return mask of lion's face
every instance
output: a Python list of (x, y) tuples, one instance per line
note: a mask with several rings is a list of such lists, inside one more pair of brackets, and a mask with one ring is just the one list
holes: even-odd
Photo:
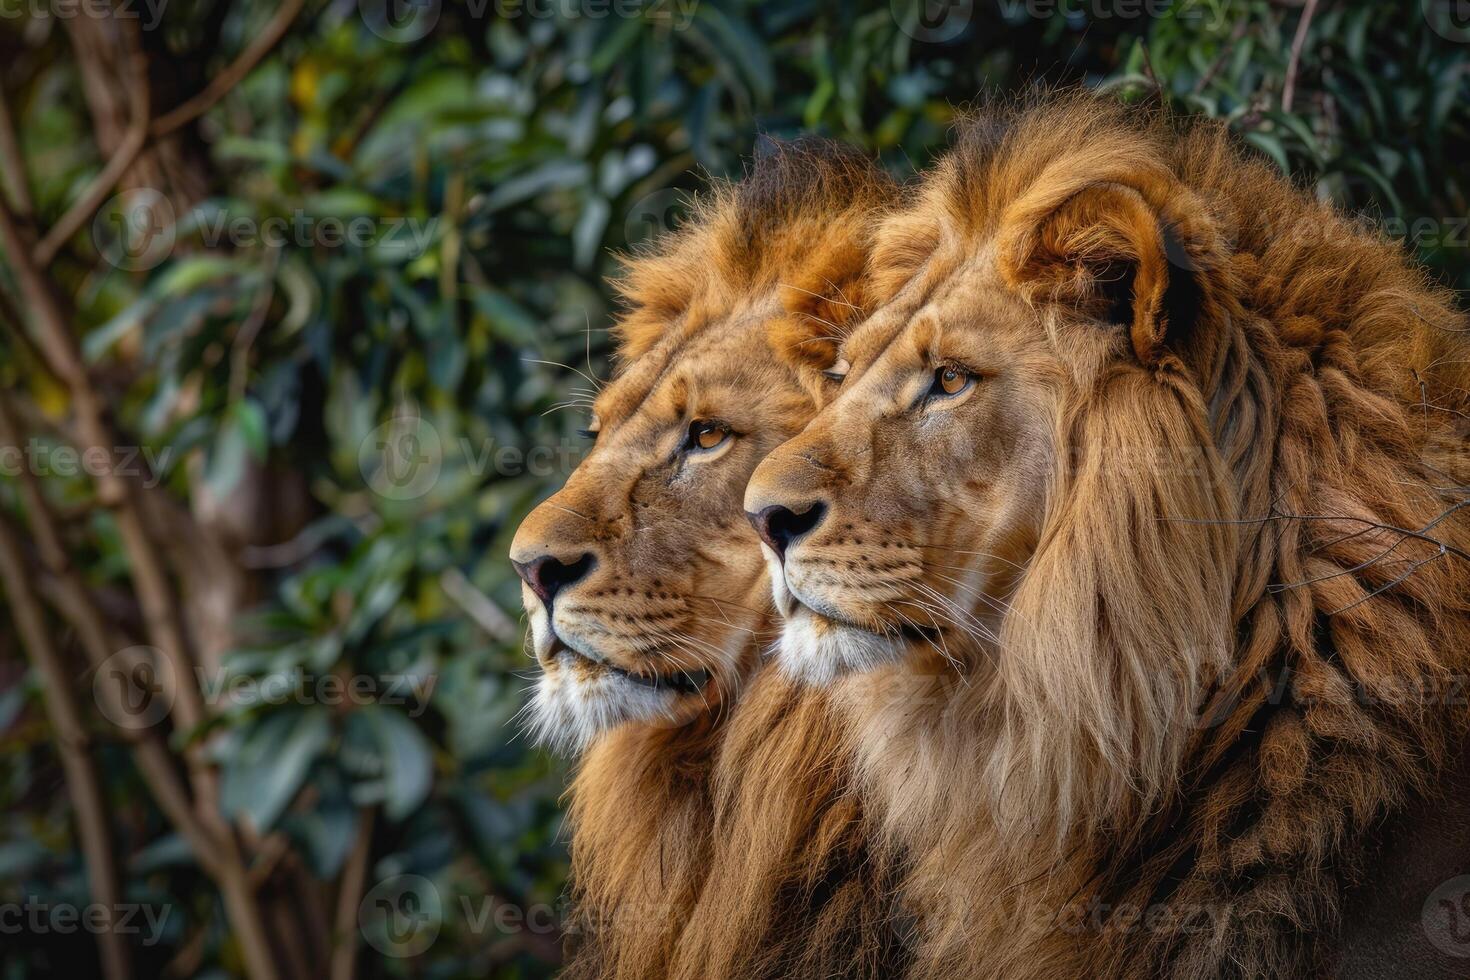
[[(840, 394), (800, 436), (768, 458), (754, 474), (745, 503), (766, 543), (778, 607), (787, 620), (780, 651), (785, 667), (815, 682), (911, 656), (970, 674), (1000, 666), (1007, 686), (1028, 686), (1074, 625), (1096, 639), (1096, 620), (1117, 617), (1124, 605), (1150, 610), (1149, 593), (1122, 588), (1135, 573), (1156, 563), (1152, 539), (1178, 533), (1182, 520), (1207, 521), (1229, 507), (1199, 389), (1176, 355), (1194, 341), (1178, 333), (1196, 308), (1196, 262), (1181, 260), (1176, 228), (1135, 190), (1107, 181), (1017, 203), (938, 234), (911, 216), (889, 227), (904, 243), (888, 253), (913, 256), (914, 228), (921, 228), (923, 255), (885, 305), (842, 344), (839, 365), (847, 374)], [(911, 215), (946, 214), (932, 200), (921, 201)], [(1212, 582), (1207, 598), (1216, 612), (1224, 601)], [(1088, 664), (1081, 647), (1064, 655)]]
[(753, 311), (739, 322), (651, 350), (597, 399), (594, 416), (596, 446), (563, 488), (529, 515), (515, 536), (511, 556), (521, 574), (535, 655), (543, 671), (535, 698), (536, 725), (549, 741), (576, 748), (612, 725), (631, 720), (682, 723), (696, 712), (717, 708), (748, 668), (753, 639), (769, 606), (760, 547), (742, 513), (742, 491), (763, 455), (799, 430), (812, 413), (810, 396), (766, 344), (766, 316)]
[(802, 434), (763, 462), (747, 490), (746, 510), (764, 517), (776, 605), (786, 619), (780, 656), (789, 670), (819, 683), (844, 670), (868, 668), (915, 653), (942, 661), (974, 661), (993, 638), (1007, 595), (1037, 543), (1057, 452), (1055, 432), (1071, 376), (1037, 314), (1005, 289), (981, 261), (957, 266), (941, 290), (906, 290), (854, 333), (843, 346), (841, 368), (847, 372), (839, 396)]

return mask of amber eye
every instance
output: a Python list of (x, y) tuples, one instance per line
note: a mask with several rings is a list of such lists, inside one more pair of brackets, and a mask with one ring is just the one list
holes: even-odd
[(686, 449), (693, 451), (709, 451), (717, 448), (727, 440), (731, 434), (729, 426), (721, 422), (706, 420), (695, 420), (690, 426)]
[(973, 382), (973, 376), (961, 369), (951, 366), (945, 366), (936, 370), (930, 393), (932, 397), (950, 397), (961, 393)]

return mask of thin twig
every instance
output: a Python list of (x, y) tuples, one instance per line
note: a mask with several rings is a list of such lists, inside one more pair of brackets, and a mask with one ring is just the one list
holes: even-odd
[[(150, 94), (146, 61), (141, 51), (134, 50), (132, 57), (133, 80), (130, 85), (130, 120), (128, 129), (121, 143), (108, 162), (83, 193), (54, 224), (36, 246), (33, 255), (35, 264), (43, 271), (70, 238), (93, 217), (141, 151), (147, 139), (150, 107)], [(11, 181), (18, 183), (25, 182), (25, 173), (18, 169), (11, 174)]]
[(166, 135), (190, 122), (208, 110), (244, 78), (283, 36), (303, 7), (305, 0), (285, 0), (247, 49), (219, 74), (197, 95), (159, 117), (149, 127), (149, 135), (156, 139)]
[(1318, 4), (1318, 0), (1307, 0), (1294, 36), (1284, 83), (1282, 99), (1282, 112), (1291, 112), (1302, 52), (1310, 24)]
[(341, 877), (334, 918), (330, 970), (330, 980), (353, 980), (358, 942), (358, 914), (364, 891), (370, 855), (374, 813), (371, 808), (364, 808), (359, 812), (353, 845)]
[[(304, 0), (286, 0), (249, 47), (209, 83), (202, 92), (150, 122), (149, 96), (145, 65), (132, 85), (131, 95), (134, 101), (129, 129), (122, 143), (87, 189), (46, 234), (36, 248), (35, 261), (42, 269), (46, 268), (63, 246), (96, 212), (151, 138), (157, 140), (184, 126), (208, 110), (244, 78), (282, 37), (304, 5)], [(24, 180), (24, 173), (1, 160), (12, 179)], [(142, 54), (134, 54), (137, 61), (142, 62)]]
[(250, 350), (265, 321), (275, 294), (275, 280), (281, 254), (280, 247), (270, 247), (265, 269), (265, 279), (248, 315), (233, 339), (231, 347), (231, 361), (228, 392), (231, 404), (241, 400), (246, 393)]
[(110, 980), (129, 980), (133, 973), (126, 939), (115, 920), (122, 910), (122, 895), (107, 818), (107, 808), (82, 718), (71, 685), (71, 677), (54, 643), (39, 600), (34, 592), (16, 531), (7, 517), (0, 515), (0, 572), (13, 619), (27, 651), (42, 680), (44, 705), (56, 737), (56, 747), (64, 770), (68, 792), (74, 804), (78, 841), (86, 863), (88, 880), (94, 904), (101, 906), (104, 924), (98, 933), (103, 973)]
[(521, 634), (515, 622), (469, 580), (458, 568), (450, 567), (441, 574), (439, 582), (445, 593), (491, 637), (501, 643), (514, 643)]
[(24, 221), (31, 221), (35, 213), (35, 206), (30, 190), (14, 123), (5, 94), (0, 90), (0, 162), (6, 175), (6, 188), (10, 194), (14, 210)]

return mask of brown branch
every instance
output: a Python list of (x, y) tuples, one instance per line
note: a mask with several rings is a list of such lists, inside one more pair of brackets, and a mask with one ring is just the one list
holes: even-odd
[[(114, 510), (114, 522), (122, 542), (134, 588), (140, 601), (149, 642), (161, 651), (171, 668), (171, 712), (177, 726), (189, 733), (196, 731), (205, 718), (202, 694), (194, 681), (193, 661), (176, 614), (178, 606), (166, 569), (145, 522), (141, 488), (108, 465), (96, 477), (100, 499)], [(24, 301), (37, 320), (40, 345), (68, 388), (77, 421), (79, 448), (113, 463), (117, 442), (108, 422), (107, 408), (93, 386), (69, 323), (67, 308), (53, 284), (34, 263), (24, 235), (7, 205), (0, 201), (0, 247), (8, 257)], [(198, 817), (214, 829), (220, 855), (217, 882), (250, 975), (260, 980), (274, 980), (278, 976), (261, 916), (240, 854), (229, 828), (217, 810), (217, 779), (199, 745), (190, 745), (184, 754), (195, 782)]]
[(17, 345), (36, 361), (38, 365), (45, 368), (55, 376), (55, 372), (34, 340), (27, 331), (24, 321), (14, 303), (3, 289), (0, 289), (0, 323), (7, 327)]
[(98, 936), (103, 973), (110, 980), (128, 980), (132, 977), (131, 959), (125, 936), (117, 930), (116, 918), (121, 912), (122, 896), (106, 814), (107, 809), (96, 767), (89, 752), (88, 737), (73, 693), (68, 671), (54, 643), (40, 603), (33, 590), (18, 536), (8, 517), (0, 514), (0, 575), (21, 640), (41, 677), (46, 711), (54, 731), (68, 790), (75, 809), (78, 841), (84, 856), (92, 900), (103, 909), (104, 926)]
[(202, 92), (156, 119), (149, 128), (149, 134), (155, 138), (166, 135), (195, 119), (209, 109), (242, 80), (283, 36), (304, 5), (304, 0), (284, 0), (281, 6), (257, 36), (255, 40), (240, 56), (218, 75), (214, 77)]
[[(141, 51), (134, 50), (132, 57), (133, 80), (129, 91), (131, 106), (129, 127), (122, 142), (102, 170), (91, 182), (81, 196), (66, 210), (35, 247), (33, 258), (36, 265), (44, 271), (67, 241), (86, 223), (90, 221), (141, 151), (147, 139), (150, 97), (146, 61)], [(19, 182), (26, 180), (23, 171), (12, 172), (12, 181)]]
[(1282, 99), (1282, 112), (1290, 112), (1294, 98), (1297, 77), (1306, 36), (1318, 4), (1318, 0), (1307, 0), (1294, 36), (1284, 83)]
[[(62, 303), (53, 285), (30, 260), (25, 240), (7, 207), (0, 203), (0, 245), (10, 257), (10, 263), (26, 303), (38, 321), (40, 346), (70, 392), (77, 421), (80, 448), (112, 463), (118, 443), (108, 423), (106, 408), (91, 382)], [(122, 538), (151, 639), (170, 661), (175, 682), (192, 681), (193, 664), (174, 612), (176, 606), (164, 565), (147, 533), (137, 487), (108, 465), (96, 476), (102, 501), (115, 509), (115, 519)], [(193, 683), (176, 683), (172, 709), (178, 725), (191, 731), (205, 719), (201, 695)]]
[(5, 92), (0, 91), (0, 164), (3, 168), (6, 176), (5, 182), (15, 210), (22, 219), (29, 222), (35, 214), (35, 208), (23, 163), (23, 159)]
[(248, 315), (237, 332), (231, 344), (228, 395), (231, 404), (244, 399), (248, 379), (249, 357), (252, 346), (266, 320), (275, 292), (275, 278), (280, 264), (281, 248), (270, 247), (264, 273), (265, 279)]
[(1249, 18), (1243, 16), (1233, 28), (1229, 41), (1222, 48), (1221, 52), (1205, 72), (1200, 77), (1193, 88), (1193, 94), (1202, 94), (1229, 60), (1236, 47), (1251, 25)]
[[(124, 139), (102, 170), (79, 199), (75, 201), (35, 247), (34, 260), (44, 270), (64, 245), (96, 212), (151, 138), (157, 140), (175, 131), (203, 114), (244, 78), (281, 38), (304, 5), (304, 0), (286, 0), (252, 44), (199, 94), (150, 122), (149, 90), (145, 62), (140, 52), (134, 52), (135, 76), (130, 93), (133, 100), (129, 129)], [(0, 160), (12, 180), (25, 181), (24, 171), (17, 161)]]
[(337, 899), (330, 969), (330, 980), (353, 980), (359, 935), (358, 928), (358, 914), (364, 891), (370, 855), (374, 813), (371, 808), (365, 808), (359, 812), (353, 847), (343, 871)]
[[(23, 465), (19, 477), (19, 487), (35, 547), (55, 586), (47, 600), (76, 628), (79, 640), (94, 670), (101, 668), (113, 655), (112, 651), (127, 648), (111, 639), (104, 618), (95, 605), (85, 583), (67, 556), (58, 528), (35, 473)], [(190, 846), (201, 866), (210, 874), (217, 873), (217, 842), (195, 815), (190, 800), (162, 737), (154, 731), (140, 733), (132, 746), (135, 763), (161, 811)], [(0, 446), (20, 446), (19, 431), (6, 393), (0, 391)], [(108, 684), (101, 687), (113, 704), (112, 718), (126, 716), (121, 692)], [(132, 669), (132, 664), (122, 663), (122, 670)]]

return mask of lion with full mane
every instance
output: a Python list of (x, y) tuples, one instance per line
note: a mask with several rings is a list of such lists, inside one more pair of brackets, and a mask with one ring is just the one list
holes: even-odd
[(759, 662), (776, 628), (760, 547), (741, 510), (744, 486), (761, 457), (801, 430), (832, 383), (823, 376), (842, 334), (862, 314), (864, 272), (875, 222), (897, 191), (890, 179), (862, 154), (824, 140), (775, 143), (741, 183), (714, 185), (679, 229), (630, 257), (619, 287), (626, 305), (615, 327), (617, 368), (591, 404), (592, 451), (559, 491), (527, 516), (512, 545), (541, 675), (530, 707), (531, 727), (541, 740), (580, 756), (570, 796), (574, 952), (565, 977), (879, 975), (888, 958), (880, 893), (869, 885), (861, 818), (850, 793), (851, 745), (843, 743), (826, 692), (800, 688)]
[(873, 851), (905, 866), (898, 898), (919, 921), (915, 977), (1314, 976), (1331, 970), (1342, 895), (1363, 870), (1369, 830), (1430, 786), (1466, 727), (1463, 682), (1470, 647), (1470, 323), (1400, 248), (1296, 188), (1211, 122), (1190, 124), (1078, 94), (979, 110), (909, 204), (880, 227), (868, 290), (885, 300), (840, 346), (841, 390), (806, 430), (758, 467), (744, 503), (762, 534), (784, 627), (778, 659), (787, 671), (833, 693), (856, 750), (858, 788), (877, 835)]

